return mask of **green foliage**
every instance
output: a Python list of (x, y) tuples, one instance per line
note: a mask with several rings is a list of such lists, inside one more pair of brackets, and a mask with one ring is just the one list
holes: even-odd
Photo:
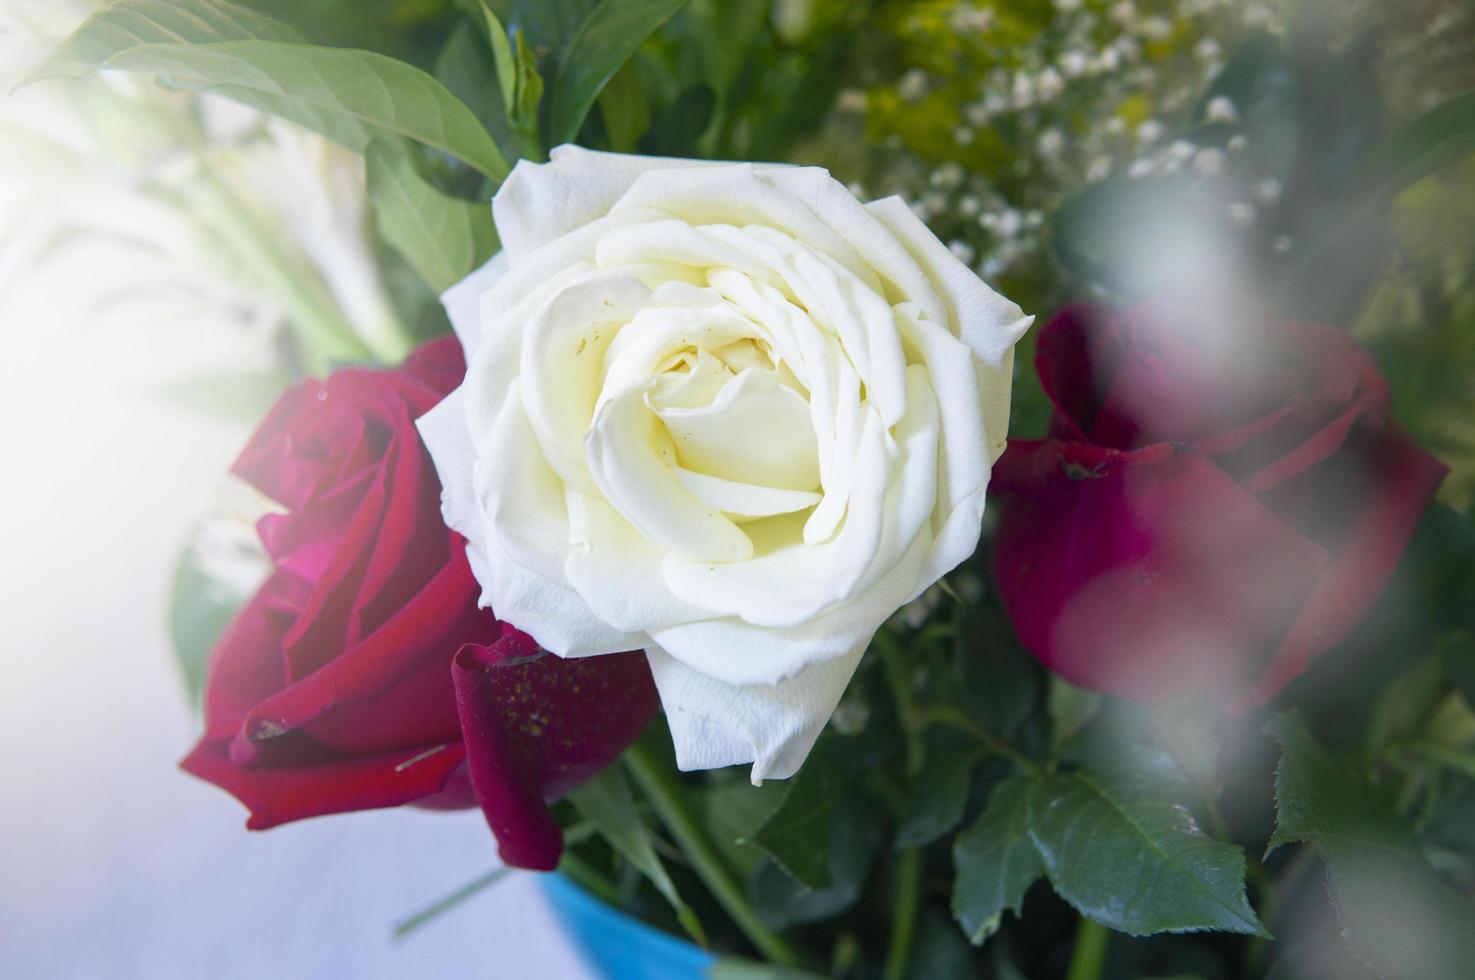
[(913, 781), (901, 814), (894, 845), (897, 850), (928, 845), (956, 828), (963, 818), (975, 766), (987, 753), (986, 749), (965, 733), (956, 729), (933, 726), (924, 733), (924, 756), (921, 768)]
[(1201, 830), (1189, 807), (1194, 796), (1185, 781), (1160, 766), (1146, 772), (1125, 767), (1109, 772), (1083, 770), (1050, 776), (1032, 785), (1029, 800), (1029, 833), (1055, 890), (1086, 916), (1120, 931), (1135, 935), (1202, 930), (1268, 935), (1247, 902), (1244, 889), (1245, 864), (1241, 848), (1214, 839)]
[[(160, 20), (157, 0), (124, 0), (87, 20), (35, 78), (87, 75), (100, 70), (127, 70), (166, 76), (187, 88), (215, 92), (294, 121), (361, 152), (375, 136), (392, 135), (412, 138), (460, 159), (494, 180), (504, 178), (509, 169), (495, 143), (470, 110), (432, 76), (413, 66), (373, 52), (312, 46), (276, 39), (244, 38), (240, 31), (267, 22), (215, 0), (199, 0), (163, 5), (168, 11), (201, 9), (224, 14), (182, 34), (174, 31), (172, 13)], [(268, 25), (270, 38), (280, 37), (280, 31)]]
[(818, 890), (831, 886), (829, 847), (831, 824), (841, 791), (866, 765), (868, 757), (863, 740), (854, 736), (832, 735), (818, 742), (800, 772), (791, 779), (783, 800), (746, 841), (770, 855), (780, 868), (805, 887)]
[(670, 904), (683, 928), (699, 945), (706, 945), (705, 933), (695, 914), (682, 899), (656, 852), (650, 831), (640, 816), (623, 769), (618, 766), (611, 766), (572, 790), (568, 796), (583, 816), (611, 846), (645, 876)]
[(1032, 782), (1016, 775), (998, 784), (990, 795), (987, 808), (975, 823), (957, 836), (953, 846), (953, 856), (957, 871), (951, 902), (953, 914), (973, 944), (980, 944), (998, 930), (1003, 912), (1007, 909), (1019, 915), (1025, 891), (1046, 872), (1041, 857), (1029, 837), (1029, 798), (1032, 791)]
[(643, 42), (684, 7), (690, 0), (604, 0), (587, 14), (562, 54), (560, 68), (551, 96), (549, 138), (553, 145), (573, 140), (601, 90)]
[(1411, 980), (1468, 976), (1475, 972), (1475, 908), (1443, 882), (1428, 864), (1411, 829), (1388, 808), (1355, 770), (1325, 752), (1295, 713), (1278, 717), (1270, 728), (1284, 750), (1276, 778), (1277, 824), (1271, 847), (1294, 842), (1316, 844), (1328, 869), (1328, 890), (1346, 940), (1354, 953), (1381, 976)]
[(200, 703), (211, 652), (241, 605), (241, 597), (229, 594), (203, 572), (196, 561), (192, 549), (186, 549), (176, 565), (171, 587), (168, 614), (169, 631), (175, 660), (181, 671), (190, 699), (197, 707)]
[(826, 861), (827, 885), (811, 889), (801, 883), (770, 857), (757, 867), (749, 880), (749, 896), (760, 917), (773, 928), (783, 929), (831, 918), (844, 912), (856, 904), (885, 839), (885, 827), (877, 818), (877, 801), (851, 792), (841, 799), (833, 809), (823, 839), (816, 842)]
[(413, 158), (406, 146), (374, 141), (366, 151), (367, 189), (377, 228), (385, 240), (402, 254), (435, 293), (443, 292), (487, 261), (499, 247), (489, 203), (464, 201), (445, 194), (418, 172)]

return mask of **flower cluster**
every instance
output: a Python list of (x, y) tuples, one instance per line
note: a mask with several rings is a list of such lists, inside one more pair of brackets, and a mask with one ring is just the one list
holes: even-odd
[[(1272, 6), (1260, 3), (1243, 5), (1220, 0), (1173, 0), (1169, 2), (1112, 2), (1060, 0), (1033, 13), (960, 1), (901, 13), (882, 27), (904, 43), (895, 81), (841, 98), (837, 112), (864, 114), (867, 134), (883, 151), (862, 180), (867, 192), (902, 194), (960, 255), (966, 256), (986, 277), (1021, 271), (1042, 244), (1042, 216), (1070, 189), (1117, 174), (1187, 169), (1210, 175), (1223, 164), (1216, 154), (1177, 140), (1174, 123), (1225, 64), (1228, 48), (1241, 33), (1277, 27)], [(1221, 101), (1208, 108), (1211, 122), (1232, 118), (1237, 109)]]

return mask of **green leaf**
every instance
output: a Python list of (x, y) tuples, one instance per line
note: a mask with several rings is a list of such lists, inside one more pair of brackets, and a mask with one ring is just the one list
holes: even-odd
[(1384, 686), (1373, 706), (1364, 735), (1364, 753), (1371, 758), (1394, 740), (1410, 737), (1418, 730), (1433, 708), (1437, 697), (1442, 693), (1444, 674), (1442, 658), (1436, 653), (1424, 657), (1411, 668)]
[(1045, 866), (1028, 833), (1030, 779), (1014, 775), (994, 787), (984, 811), (976, 822), (956, 837), (952, 850), (956, 874), (952, 897), (952, 913), (973, 944), (981, 944), (999, 928), (1003, 910), (1010, 909), (1018, 916), (1026, 890), (1045, 873)]
[(295, 379), (283, 368), (269, 368), (255, 371), (204, 373), (196, 373), (160, 386), (154, 391), (163, 399), (175, 406), (254, 426), (260, 422), (276, 399)]
[(169, 606), (169, 626), (175, 660), (181, 670), (192, 703), (199, 706), (212, 650), (244, 601), (243, 597), (228, 594), (200, 570), (194, 559), (193, 548), (187, 548), (176, 566), (172, 583)]
[(764, 963), (759, 963), (730, 956), (723, 956), (716, 960), (707, 970), (706, 975), (710, 980), (821, 980), (820, 975), (801, 970)]
[(1279, 716), (1267, 729), (1281, 742), (1283, 753), (1276, 775), (1277, 823), (1271, 846), (1292, 842), (1315, 843), (1328, 869), (1328, 890), (1348, 947), (1378, 975), (1403, 980), (1475, 976), (1475, 907), (1448, 886), (1426, 861), (1411, 830), (1386, 807), (1363, 777), (1321, 747), (1297, 714)]
[(134, 46), (161, 43), (203, 44), (254, 39), (303, 43), (303, 35), (287, 24), (247, 8), (217, 0), (124, 0), (90, 16), (29, 81), (61, 76), (74, 77), (90, 75), (117, 52)]
[(683, 928), (700, 945), (707, 946), (705, 934), (695, 915), (681, 898), (655, 851), (652, 836), (637, 809), (624, 770), (618, 766), (610, 766), (569, 793), (568, 797), (607, 842), (647, 878), (670, 904)]
[(923, 912), (916, 941), (906, 973), (907, 980), (935, 980), (940, 977), (949, 980), (978, 980), (982, 975), (972, 950), (943, 912), (930, 905)]
[(469, 107), (509, 158), (520, 154), (519, 140), (507, 116), (493, 56), (480, 31), (470, 21), (462, 21), (450, 34), (436, 61), (434, 73), (450, 92)]
[(831, 918), (853, 907), (860, 897), (864, 884), (885, 841), (884, 826), (875, 818), (879, 808), (873, 800), (852, 793), (835, 807), (829, 826), (824, 848), (828, 863), (829, 885), (812, 890), (799, 883), (769, 858), (757, 867), (749, 884), (750, 900), (764, 924), (778, 931)]
[(600, 94), (598, 101), (610, 148), (613, 152), (636, 153), (638, 142), (651, 126), (650, 101), (645, 92), (634, 61), (630, 61), (613, 77)]
[(703, 789), (700, 798), (701, 813), (713, 844), (720, 849), (731, 867), (744, 879), (766, 858), (761, 850), (749, 844), (739, 842), (749, 838), (768, 816), (774, 812), (783, 799), (787, 786), (779, 781), (769, 781), (755, 787), (744, 778), (725, 784), (719, 784)]
[(782, 869), (806, 887), (818, 890), (830, 886), (829, 847), (831, 817), (845, 785), (868, 764), (868, 753), (864, 751), (863, 736), (831, 735), (820, 739), (803, 768), (791, 780), (783, 801), (746, 842), (755, 845), (771, 856)]
[[(124, 0), (86, 20), (33, 80), (56, 76), (80, 76), (103, 70), (127, 70), (163, 75), (186, 87), (215, 92), (311, 128), (355, 150), (363, 151), (372, 138), (386, 134), (412, 138), (457, 158), (497, 181), (505, 178), (509, 167), (492, 139), (473, 113), (432, 76), (416, 67), (374, 52), (313, 46), (274, 39), (244, 39), (221, 34), (225, 28), (205, 22), (209, 28), (180, 34), (171, 30), (172, 21), (153, 21), (157, 0)], [(163, 5), (167, 11), (195, 11), (197, 3)], [(234, 9), (209, 0), (201, 10)], [(160, 31), (174, 35), (169, 40), (156, 40)]]
[(640, 151), (653, 155), (694, 155), (694, 143), (710, 125), (716, 107), (717, 99), (713, 89), (706, 85), (695, 85), (682, 90), (671, 104), (658, 111), (640, 142)]
[(1411, 832), (1399, 822), (1354, 769), (1327, 753), (1317, 742), (1297, 713), (1286, 713), (1265, 727), (1282, 745), (1282, 757), (1276, 773), (1277, 820), (1275, 830), (1269, 841), (1268, 850), (1294, 842), (1323, 842), (1330, 837), (1351, 844), (1393, 849), (1408, 855), (1417, 855), (1418, 846)]
[(1038, 661), (1023, 648), (998, 605), (991, 601), (968, 606), (960, 624), (955, 653), (955, 674), (964, 709), (975, 722), (1001, 740), (1010, 740), (1040, 704), (1045, 678)]
[(466, 201), (444, 194), (418, 173), (406, 148), (376, 141), (366, 151), (367, 189), (377, 228), (385, 240), (405, 257), (433, 291), (440, 294), (486, 262), (499, 247), (490, 204)]
[(1370, 153), (1367, 171), (1375, 188), (1375, 195), (1389, 197), (1439, 169), (1475, 151), (1475, 89), (1450, 98), (1430, 109), (1401, 130), (1377, 145)]
[(931, 726), (924, 731), (924, 754), (922, 767), (909, 786), (903, 812), (894, 842), (894, 849), (899, 850), (928, 845), (954, 829), (962, 819), (967, 804), (973, 769), (987, 753), (972, 737), (956, 729)]
[(397, 941), (404, 939), (443, 914), (451, 910), (503, 879), (514, 869), (503, 865), (475, 879), (454, 892), (438, 900), (396, 924), (393, 933), (393, 938)]
[(553, 85), (550, 109), (549, 143), (555, 146), (575, 139), (585, 118), (604, 86), (645, 40), (680, 11), (691, 0), (603, 0), (586, 15), (567, 47), (561, 53), (559, 71)]
[(1195, 797), (1191, 786), (1176, 771), (1157, 764), (1151, 769), (1084, 771), (1049, 776), (1033, 784), (1029, 800), (1029, 833), (1056, 891), (1084, 915), (1114, 929), (1134, 935), (1209, 930), (1269, 936), (1248, 904), (1245, 892), (1245, 863), (1241, 848), (1212, 838), (1200, 829), (1187, 804)]
[(598, 0), (489, 0), (490, 5), (509, 32), (523, 32), (534, 50), (546, 49), (550, 52), (562, 52), (596, 4)]

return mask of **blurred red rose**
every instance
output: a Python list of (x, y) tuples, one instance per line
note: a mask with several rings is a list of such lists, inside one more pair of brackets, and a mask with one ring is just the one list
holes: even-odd
[(1191, 312), (1155, 305), (1121, 313), (1090, 307), (1068, 307), (1041, 330), (1036, 371), (1055, 408), (1048, 439), (1013, 442), (994, 470), (992, 490), (1000, 504), (994, 570), (1005, 607), (1020, 638), (1045, 664), (1072, 683), (1138, 700), (1152, 700), (1209, 687), (1238, 707), (1267, 701), (1352, 629), (1383, 590), (1445, 469), (1390, 423), (1388, 389), (1371, 357), (1334, 327), (1293, 322), (1263, 328), (1233, 321), (1226, 309), (1205, 306)]
[(440, 485), (413, 423), (462, 380), (465, 363), (454, 338), (429, 342), (395, 370), (349, 369), (297, 386), (279, 400), (232, 469), (288, 511), (264, 517), (257, 528), (276, 570), (226, 631), (212, 656), (205, 694), (206, 733), (182, 767), (230, 792), (252, 811), (247, 827), (258, 830), (310, 816), (406, 804), (445, 808), (481, 805), (508, 865), (551, 870), (562, 852), (561, 832), (545, 804), (610, 763), (640, 733), (658, 703), (643, 653), (567, 661), (542, 653), (529, 637), (481, 609), (462, 540), (444, 526), (440, 513)]

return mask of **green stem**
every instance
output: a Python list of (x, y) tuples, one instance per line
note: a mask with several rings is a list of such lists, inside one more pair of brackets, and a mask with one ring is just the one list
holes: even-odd
[(943, 706), (934, 706), (919, 714), (918, 721), (923, 725), (931, 723), (946, 724), (970, 733), (995, 754), (1009, 759), (1022, 770), (1032, 775), (1038, 775), (1040, 771), (1039, 766), (1012, 746), (990, 733), (971, 718), (957, 709)]
[(229, 185), (202, 162), (198, 170), (198, 179), (186, 187), (187, 202), (205, 216), (210, 230), (217, 235), (235, 261), (283, 305), (302, 341), (314, 371), (322, 372), (337, 362), (366, 360), (372, 352), (343, 316), (321, 281), (307, 271), (307, 265), (284, 254), (281, 243), (276, 241)]
[(1082, 917), (1077, 931), (1075, 945), (1067, 975), (1066, 980), (1099, 980), (1103, 976), (1110, 937), (1110, 931), (1104, 926), (1090, 919)]
[(921, 849), (913, 848), (902, 852), (897, 862), (898, 881), (885, 969), (884, 980), (902, 980), (910, 960), (921, 893)]
[(720, 855), (710, 841), (688, 805), (679, 782), (670, 768), (654, 757), (646, 746), (638, 742), (623, 755), (628, 768), (654, 806), (663, 823), (705, 885), (743, 933), (771, 962), (797, 968), (803, 967), (803, 957), (793, 946), (762, 923)]
[(621, 896), (618, 888), (610, 879), (572, 851), (566, 850), (562, 856), (558, 870), (576, 883), (608, 904), (618, 907), (621, 903)]

